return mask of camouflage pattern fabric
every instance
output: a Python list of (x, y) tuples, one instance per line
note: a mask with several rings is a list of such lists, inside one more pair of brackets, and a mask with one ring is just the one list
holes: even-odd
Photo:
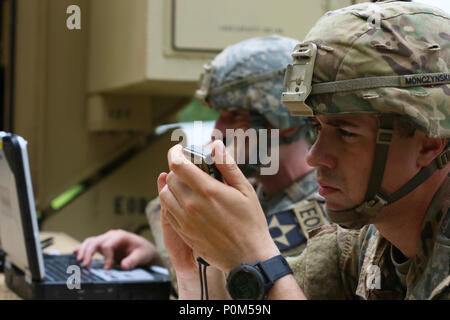
[(353, 230), (343, 229), (336, 225), (323, 227), (313, 232), (305, 250), (300, 256), (288, 258), (296, 279), (308, 298), (313, 299), (450, 299), (450, 177), (448, 177), (435, 195), (426, 213), (421, 234), (420, 245), (417, 255), (412, 258), (406, 278), (405, 288), (396, 274), (390, 253), (391, 245), (387, 240), (383, 238), (373, 225), (366, 226), (359, 230)]
[(317, 191), (318, 185), (316, 178), (316, 171), (313, 170), (293, 183), (278, 194), (271, 197), (266, 196), (263, 191), (262, 185), (256, 185), (256, 192), (262, 208), (266, 215), (269, 216), (277, 212), (284, 210), (292, 205), (313, 195)]
[[(284, 88), (284, 69), (291, 59), (290, 53), (298, 42), (297, 40), (278, 36), (252, 38), (227, 47), (211, 61), (213, 71), (209, 88), (209, 93), (206, 98), (207, 105), (215, 109), (235, 110), (246, 109), (257, 112), (265, 117), (273, 127), (283, 129), (305, 125), (305, 119), (301, 117), (292, 117), (289, 111), (280, 101), (281, 94)], [(245, 83), (247, 79), (277, 71), (281, 71), (273, 78), (268, 78), (252, 83)], [(222, 93), (214, 94), (215, 90), (231, 83), (238, 80), (241, 84)]]
[[(420, 237), (418, 253), (409, 261), (409, 266), (403, 284), (391, 256), (392, 245), (378, 231), (374, 225), (367, 225), (358, 230), (343, 229), (337, 225), (330, 225), (312, 231), (306, 248), (300, 256), (288, 259), (298, 283), (309, 299), (450, 299), (450, 178), (447, 178), (433, 197), (425, 216)], [(418, 3), (385, 1), (376, 4), (364, 3), (327, 13), (310, 31), (305, 40), (317, 44), (318, 50), (314, 70), (313, 83), (320, 83), (351, 79), (414, 74), (448, 72), (450, 39), (449, 15), (437, 9)], [(392, 113), (410, 121), (431, 137), (450, 137), (450, 90), (447, 84), (422, 87), (406, 88), (390, 87), (325, 94), (311, 95), (306, 102), (313, 110), (315, 115), (354, 114), (368, 113), (379, 114)], [(379, 15), (379, 29), (367, 22), (374, 13), (374, 7)], [(421, 81), (419, 75), (416, 80)]]
[[(320, 206), (324, 206), (324, 200), (318, 197), (317, 190), (318, 184), (315, 178), (316, 174), (315, 169), (300, 179), (296, 181), (279, 193), (271, 197), (267, 197), (264, 193), (261, 185), (256, 186), (256, 192), (262, 208), (266, 216), (271, 236), (284, 256), (291, 256), (300, 254), (305, 247), (307, 238), (302, 229), (293, 209), (294, 206), (304, 200), (313, 200), (318, 202)], [(326, 211), (322, 208), (322, 215)]]
[(313, 77), (313, 84), (318, 83), (360, 78), (417, 74), (413, 81), (423, 81), (424, 86), (403, 88), (390, 87), (322, 94), (310, 95), (306, 102), (316, 114), (394, 113), (412, 122), (431, 137), (450, 137), (450, 87), (446, 83), (427, 87), (426, 82), (432, 78), (422, 78), (419, 74), (436, 73), (447, 73), (450, 59), (450, 23), (448, 14), (436, 8), (414, 2), (398, 2), (387, 1), (375, 3), (363, 3), (327, 13), (321, 18), (306, 36), (305, 42), (314, 42), (318, 48)]

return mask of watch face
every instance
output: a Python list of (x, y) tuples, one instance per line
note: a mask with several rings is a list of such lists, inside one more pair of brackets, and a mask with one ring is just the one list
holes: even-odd
[(260, 271), (251, 266), (245, 265), (235, 269), (230, 273), (229, 278), (227, 285), (228, 290), (230, 294), (233, 299), (262, 299), (264, 295), (264, 288), (263, 279)]

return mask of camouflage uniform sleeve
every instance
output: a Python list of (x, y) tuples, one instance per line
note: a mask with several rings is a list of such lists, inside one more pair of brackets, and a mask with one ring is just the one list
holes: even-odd
[(363, 247), (367, 245), (365, 240), (367, 235), (368, 224), (361, 229), (344, 229), (338, 226), (337, 227), (337, 239), (339, 254), (339, 264), (341, 280), (343, 284), (343, 288), (346, 299), (356, 299), (357, 297), (356, 292), (360, 278), (360, 267), (363, 261), (365, 249)]
[(336, 225), (327, 225), (310, 232), (307, 246), (303, 253), (296, 257), (291, 257), (287, 259), (294, 273), (295, 279), (304, 292), (308, 299), (354, 299), (358, 276), (358, 265), (360, 236), (359, 232), (354, 230), (350, 231), (342, 229)]
[(450, 276), (447, 276), (447, 277), (444, 281), (439, 284), (439, 286), (434, 289), (431, 295), (431, 299), (434, 300), (450, 300)]
[(154, 240), (156, 248), (161, 258), (164, 265), (169, 271), (169, 273), (172, 285), (176, 293), (178, 293), (176, 274), (168, 254), (165, 248), (163, 239), (160, 216), (161, 210), (159, 196), (148, 203), (146, 209), (146, 213), (148, 221)]
[[(302, 254), (296, 257), (289, 257), (288, 261), (294, 273), (295, 279), (304, 292), (308, 299), (343, 299), (342, 290), (342, 285), (339, 274), (339, 262), (336, 230), (335, 226), (328, 225), (312, 231), (306, 247)], [(317, 231), (312, 235), (313, 231)]]

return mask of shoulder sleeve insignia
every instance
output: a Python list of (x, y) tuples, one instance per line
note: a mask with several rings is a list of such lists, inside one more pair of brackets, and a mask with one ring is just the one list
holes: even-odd
[(303, 233), (308, 240), (309, 238), (309, 232), (326, 224), (327, 224), (322, 209), (317, 200), (311, 199), (313, 200), (306, 200), (299, 203), (295, 205), (293, 209), (297, 219), (299, 223)]

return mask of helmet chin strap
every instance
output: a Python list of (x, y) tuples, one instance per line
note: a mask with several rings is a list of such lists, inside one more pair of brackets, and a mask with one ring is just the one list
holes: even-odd
[(364, 202), (350, 209), (338, 211), (327, 209), (326, 210), (330, 220), (345, 228), (354, 229), (358, 229), (368, 224), (370, 220), (378, 215), (382, 208), (402, 198), (415, 189), (426, 180), (437, 170), (444, 168), (450, 160), (450, 144), (447, 144), (443, 152), (429, 165), (423, 168), (412, 178), (399, 189), (393, 193), (389, 194), (382, 190), (381, 185), (384, 173), (389, 148), (392, 141), (394, 119), (393, 115), (381, 116), (380, 126), (377, 135), (377, 142), (372, 170)]

